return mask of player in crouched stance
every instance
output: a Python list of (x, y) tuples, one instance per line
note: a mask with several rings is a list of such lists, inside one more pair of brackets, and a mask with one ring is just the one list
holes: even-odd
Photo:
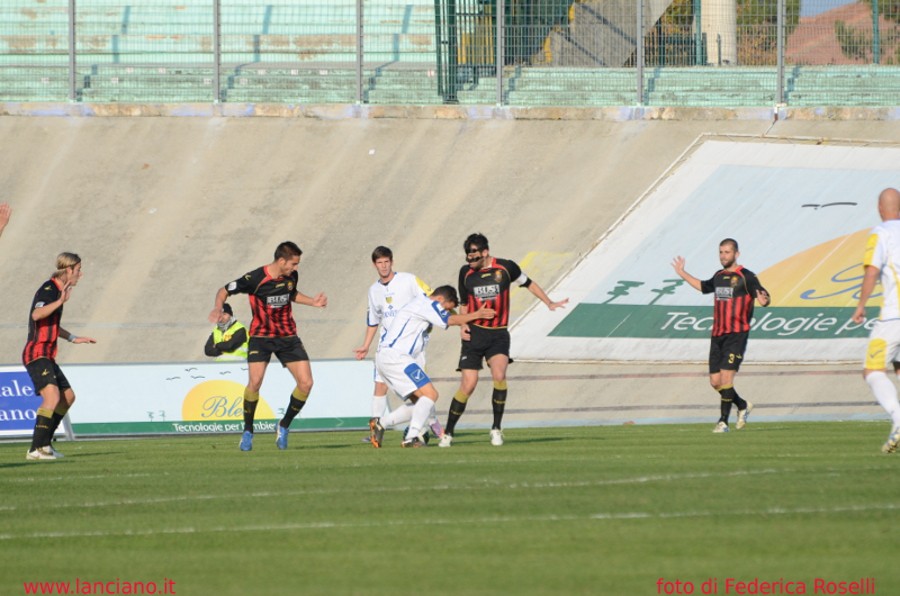
[(460, 303), (456, 291), (452, 286), (447, 285), (436, 288), (430, 296), (417, 296), (398, 311), (390, 327), (384, 331), (380, 340), (375, 359), (376, 369), (389, 387), (410, 402), (379, 419), (372, 425), (371, 442), (374, 447), (382, 447), (385, 427), (409, 423), (409, 427), (402, 443), (403, 447), (424, 447), (423, 431), (430, 416), (434, 415), (434, 406), (438, 398), (438, 392), (422, 367), (430, 331), (435, 326), (445, 329), (452, 325), (460, 326), (477, 319), (491, 320), (495, 315), (494, 309), (484, 308), (468, 314), (449, 314)]
[[(379, 246), (373, 250), (371, 257), (373, 265), (378, 274), (378, 279), (369, 287), (366, 321), (367, 325), (363, 344), (353, 351), (357, 360), (364, 360), (380, 327), (382, 331), (387, 328), (400, 308), (417, 296), (429, 296), (432, 292), (430, 286), (413, 274), (393, 271), (393, 252), (389, 247)], [(388, 405), (388, 388), (376, 369), (374, 373), (374, 392), (372, 398), (372, 412), (369, 422), (370, 436), (365, 438), (369, 441), (375, 421), (384, 415)], [(438, 437), (443, 433), (443, 428), (435, 417), (432, 430)], [(424, 369), (424, 362), (420, 362), (420, 366)]]
[(96, 343), (93, 338), (76, 336), (60, 326), (64, 305), (70, 298), (71, 292), (82, 276), (81, 258), (76, 254), (64, 252), (58, 255), (55, 272), (50, 279), (43, 283), (35, 294), (32, 304), (28, 327), (28, 339), (21, 358), (36, 390), (43, 400), (37, 411), (31, 446), (26, 456), (26, 460), (55, 460), (63, 456), (52, 448), (53, 435), (64, 417), (75, 401), (75, 395), (68, 381), (55, 360), (58, 348), (58, 337), (77, 344)]

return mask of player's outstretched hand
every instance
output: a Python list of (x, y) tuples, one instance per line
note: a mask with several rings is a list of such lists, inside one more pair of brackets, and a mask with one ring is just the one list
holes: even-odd
[(220, 308), (215, 308), (211, 310), (207, 320), (211, 323), (217, 323), (220, 315), (224, 311)]
[(60, 299), (63, 304), (69, 300), (71, 296), (72, 286), (70, 283), (66, 283), (61, 290)]
[(83, 336), (79, 336), (74, 339), (72, 343), (79, 344), (95, 344), (98, 342), (94, 338)]
[(493, 319), (496, 315), (496, 311), (492, 308), (481, 307), (475, 314), (480, 315), (476, 318), (481, 319)]
[(559, 301), (551, 301), (548, 305), (549, 310), (554, 311), (559, 308), (564, 308), (570, 299), (566, 298)]
[(11, 214), (11, 208), (8, 203), (0, 203), (0, 233), (1, 235), (4, 228), (5, 228), (9, 221)]
[(327, 307), (327, 298), (324, 293), (320, 293), (313, 298), (312, 305), (316, 307), (323, 308)]
[(676, 256), (673, 260), (671, 264), (673, 268), (679, 275), (684, 272), (686, 262), (684, 257), (680, 256)]

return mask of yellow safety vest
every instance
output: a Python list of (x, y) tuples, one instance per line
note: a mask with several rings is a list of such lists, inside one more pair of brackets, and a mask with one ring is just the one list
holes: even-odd
[[(216, 357), (215, 361), (233, 361), (246, 360), (248, 355), (249, 333), (247, 335), (248, 339), (235, 350), (231, 352), (223, 352), (220, 356)], [(217, 325), (212, 331), (214, 344), (230, 340), (233, 335), (240, 329), (247, 329), (240, 321), (236, 321), (223, 333)]]

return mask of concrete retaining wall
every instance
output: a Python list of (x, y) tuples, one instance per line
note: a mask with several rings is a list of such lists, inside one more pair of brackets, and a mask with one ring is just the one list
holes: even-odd
[[(393, 247), (397, 269), (415, 272), (432, 284), (455, 283), (465, 235), (478, 230), (490, 238), (494, 255), (520, 260), (533, 252), (533, 276), (548, 289), (701, 134), (792, 136), (899, 141), (900, 127), (891, 111), (848, 113), (784, 112), (779, 119), (759, 111), (476, 110), (464, 108), (313, 108), (209, 106), (96, 106), (8, 104), (0, 108), (0, 200), (13, 204), (13, 220), (0, 241), (0, 363), (17, 363), (25, 341), (28, 310), (34, 290), (51, 274), (57, 252), (72, 250), (83, 256), (85, 275), (65, 309), (64, 328), (98, 338), (98, 345), (61, 345), (60, 363), (199, 361), (210, 326), (206, 320), (216, 290), (226, 282), (270, 260), (276, 243), (289, 238), (304, 248), (299, 289), (329, 295), (328, 309), (295, 308), (301, 336), (313, 358), (348, 358), (364, 336), (365, 292), (374, 277), (369, 255), (378, 243)], [(508, 424), (625, 422), (667, 419), (715, 421), (718, 398), (706, 384), (704, 365), (659, 368), (652, 365), (564, 365), (517, 363), (511, 367)], [(759, 405), (758, 417), (872, 416), (879, 412), (854, 366), (829, 365), (801, 370), (745, 367), (738, 389)], [(431, 374), (437, 379), (444, 411), (455, 388), (456, 332), (437, 333), (429, 352)], [(480, 385), (465, 422), (483, 426), (489, 419), (488, 380)], [(239, 319), (250, 319), (246, 299), (234, 302)], [(517, 315), (529, 304), (518, 299)]]

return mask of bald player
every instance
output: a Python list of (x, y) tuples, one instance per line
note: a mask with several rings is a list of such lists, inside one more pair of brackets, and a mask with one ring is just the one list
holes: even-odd
[(871, 330), (865, 358), (863, 375), (876, 399), (892, 419), (892, 427), (887, 440), (882, 447), (883, 453), (894, 453), (900, 443), (900, 405), (896, 388), (885, 372), (888, 364), (892, 364), (896, 375), (900, 373), (900, 293), (897, 276), (900, 271), (900, 191), (894, 188), (886, 188), (879, 195), (878, 210), (882, 223), (873, 229), (867, 241), (863, 260), (864, 276), (857, 306), (852, 320), (860, 325), (865, 319), (865, 306), (879, 280), (884, 294), (879, 318)]

